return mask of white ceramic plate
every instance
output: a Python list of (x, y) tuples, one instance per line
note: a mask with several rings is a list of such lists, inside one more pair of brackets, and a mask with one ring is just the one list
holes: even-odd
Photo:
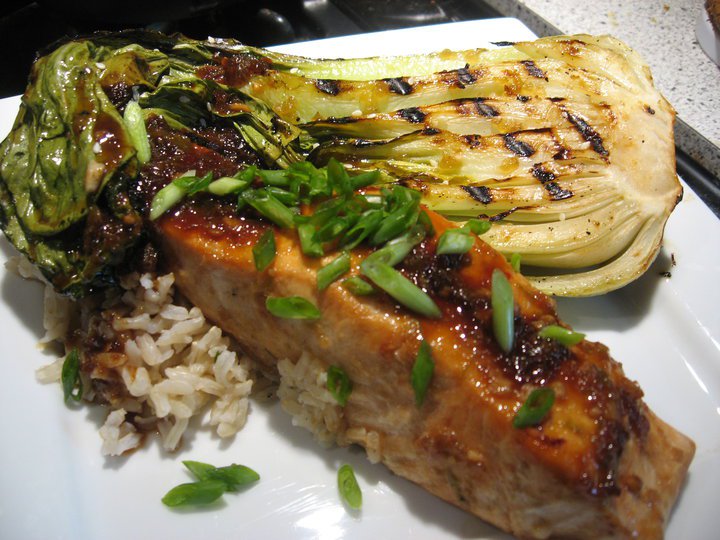
[[(373, 465), (356, 449), (321, 449), (308, 432), (294, 427), (279, 406), (253, 403), (248, 425), (228, 444), (204, 430), (187, 435), (182, 452), (175, 455), (164, 454), (153, 441), (128, 458), (102, 458), (97, 430), (105, 418), (100, 407), (66, 407), (59, 385), (43, 386), (35, 382), (34, 370), (53, 359), (35, 346), (42, 333), (42, 293), (40, 288), (0, 269), (0, 361), (3, 369), (0, 381), (0, 539), (186, 539), (207, 538), (319, 539), (388, 538), (397, 539), (508, 538), (491, 526), (435, 498), (409, 482), (391, 475), (382, 465)], [(663, 253), (643, 278), (622, 290), (600, 298), (560, 301), (560, 312), (568, 322), (594, 339), (607, 343), (630, 377), (640, 381), (648, 403), (661, 417), (693, 438), (699, 447), (687, 483), (669, 525), (668, 539), (714, 538), (720, 530), (720, 513), (717, 508), (720, 465), (720, 222), (688, 188), (685, 197), (669, 221)], [(530, 39), (533, 34), (515, 19), (499, 19), (350, 37), (289, 46), (283, 50), (318, 56), (353, 56), (476, 47), (490, 41)], [(193, 459), (217, 464), (242, 463), (257, 469), (263, 480), (244, 493), (225, 496), (224, 504), (197, 512), (172, 511), (161, 505), (160, 498), (171, 487), (188, 479), (180, 460)], [(335, 472), (342, 462), (353, 464), (364, 493), (364, 507), (358, 515), (350, 515), (339, 501), (335, 485)], [(17, 110), (18, 98), (0, 100), (0, 136), (8, 133)], [(0, 242), (0, 260), (13, 255), (13, 250), (3, 238)], [(658, 275), (666, 269), (673, 273), (670, 279)], [(671, 253), (678, 265), (671, 268)]]

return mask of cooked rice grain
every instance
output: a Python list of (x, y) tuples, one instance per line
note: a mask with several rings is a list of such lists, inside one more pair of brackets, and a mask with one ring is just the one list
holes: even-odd
[[(74, 319), (73, 310), (80, 309), (81, 332), (101, 337), (109, 343), (120, 337), (125, 338), (123, 351), (92, 353), (88, 356), (94, 368), (86, 385), (85, 399), (109, 402), (111, 411), (100, 433), (103, 439), (102, 454), (119, 455), (139, 445), (142, 440), (133, 424), (146, 428), (154, 422), (161, 437), (164, 449), (175, 450), (179, 444), (191, 418), (199, 415), (223, 438), (231, 437), (245, 425), (249, 408), (248, 398), (252, 389), (249, 360), (238, 356), (219, 328), (208, 323), (199, 308), (180, 305), (183, 300), (175, 296), (173, 275), (129, 274), (121, 280), (122, 293), (108, 292), (99, 305), (97, 299), (84, 300), (76, 304), (58, 295), (46, 284), (46, 340), (61, 339), (67, 335), (69, 321)], [(61, 359), (37, 370), (37, 379), (43, 383), (60, 381), (62, 364)], [(100, 397), (95, 394), (93, 381), (112, 382), (114, 391)], [(21, 262), (14, 264), (25, 277), (39, 278)], [(117, 386), (122, 383), (122, 391), (117, 396)], [(209, 418), (203, 417), (209, 409)]]

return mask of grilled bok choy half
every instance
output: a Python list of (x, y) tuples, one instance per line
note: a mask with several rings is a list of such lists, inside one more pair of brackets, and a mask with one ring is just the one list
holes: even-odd
[(141, 167), (153, 167), (143, 123), (158, 115), (174, 129), (189, 133), (212, 126), (232, 126), (270, 168), (284, 168), (304, 159), (323, 166), (333, 157), (353, 171), (380, 170), (383, 182), (398, 182), (421, 191), (425, 205), (458, 221), (481, 217), (495, 223), (483, 238), (506, 255), (519, 254), (525, 268), (534, 267), (532, 282), (546, 293), (570, 296), (598, 295), (626, 284), (644, 273), (659, 251), (666, 219), (683, 194), (674, 169), (673, 110), (653, 86), (650, 71), (636, 53), (608, 36), (559, 36), (495, 48), (402, 57), (335, 60), (307, 59), (249, 47), (231, 40), (199, 41), (147, 32), (98, 34), (64, 44), (36, 61), (13, 130), (0, 149), (0, 216), (5, 234), (36, 263), (58, 289), (79, 296), (112, 280), (114, 268), (143, 235), (143, 220), (148, 211), (135, 198)]

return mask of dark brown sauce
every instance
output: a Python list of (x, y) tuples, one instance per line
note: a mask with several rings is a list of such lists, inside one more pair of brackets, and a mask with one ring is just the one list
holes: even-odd
[(270, 60), (245, 53), (228, 56), (217, 54), (214, 56), (212, 64), (201, 66), (196, 70), (196, 76), (202, 79), (211, 80), (226, 85), (236, 87), (242, 87), (253, 77), (257, 75), (263, 75), (270, 69), (271, 65)]

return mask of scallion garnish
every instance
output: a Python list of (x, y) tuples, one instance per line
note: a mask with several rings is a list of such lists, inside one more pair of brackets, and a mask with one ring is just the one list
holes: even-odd
[(151, 220), (155, 220), (183, 199), (186, 195), (186, 190), (173, 182), (170, 183), (157, 192), (152, 201), (149, 215)]
[(141, 107), (136, 101), (131, 100), (126, 105), (123, 117), (131, 143), (136, 150), (136, 154), (138, 161), (142, 164), (147, 163), (151, 157), (151, 148)]
[(324, 250), (321, 243), (315, 239), (315, 234), (316, 230), (313, 224), (309, 222), (300, 224), (297, 228), (302, 252), (306, 255), (313, 257), (320, 257), (324, 255)]
[(345, 252), (317, 271), (317, 284), (318, 290), (323, 290), (336, 280), (341, 276), (350, 270), (351, 257), (349, 253)]
[(193, 174), (185, 174), (175, 179), (172, 183), (184, 190), (186, 196), (191, 196), (199, 192), (207, 190), (213, 179), (213, 173), (210, 172), (201, 177), (196, 176)]
[(431, 349), (428, 343), (423, 340), (420, 345), (411, 373), (411, 383), (414, 391), (416, 404), (419, 408), (423, 404), (427, 390), (433, 375), (434, 369), (434, 362)]
[(539, 337), (552, 339), (566, 346), (572, 346), (578, 344), (585, 338), (585, 334), (567, 329), (557, 325), (547, 325), (538, 332)]
[(514, 338), (514, 300), (512, 288), (504, 273), (499, 269), (495, 269), (492, 274), (491, 293), (492, 318), (494, 335), (502, 350), (508, 353), (512, 350)]
[(61, 379), (65, 403), (70, 399), (77, 402), (82, 399), (83, 389), (82, 380), (80, 374), (80, 356), (77, 349), (72, 349), (67, 355), (63, 363), (61, 374)]
[(257, 472), (250, 468), (242, 465), (234, 464), (222, 467), (217, 467), (201, 462), (187, 460), (182, 462), (188, 469), (199, 481), (212, 480), (219, 480), (225, 483), (226, 491), (238, 491), (239, 488), (248, 484), (258, 481), (260, 477)]
[(377, 286), (407, 308), (429, 318), (440, 318), (442, 313), (435, 303), (427, 294), (399, 272), (387, 264), (378, 262), (367, 264), (367, 258), (361, 265), (361, 272), (366, 276)]
[(183, 461), (183, 463), (199, 481), (179, 485), (170, 490), (161, 500), (166, 506), (173, 507), (210, 504), (220, 498), (224, 493), (237, 491), (241, 487), (257, 481), (261, 478), (255, 471), (245, 466), (234, 464), (224, 467), (217, 468), (205, 463), (194, 461)]
[(219, 499), (226, 491), (226, 486), (224, 482), (220, 480), (204, 480), (202, 481), (181, 484), (173, 488), (162, 498), (162, 502), (167, 506), (174, 507), (209, 504)]
[(215, 195), (222, 196), (238, 193), (249, 186), (249, 182), (233, 177), (222, 177), (208, 184), (207, 191)]
[(473, 236), (463, 229), (447, 229), (440, 237), (437, 245), (436, 252), (438, 255), (453, 254), (466, 254), (472, 247), (475, 240)]
[(338, 489), (341, 497), (350, 508), (357, 510), (361, 508), (362, 504), (362, 493), (351, 465), (345, 464), (339, 468), (337, 477), (338, 483)]
[(519, 429), (539, 425), (546, 418), (555, 400), (555, 392), (550, 388), (535, 388), (529, 395), (525, 402), (518, 410), (513, 420), (513, 427)]
[(510, 264), (514, 271), (519, 273), (521, 269), (521, 255), (518, 253), (513, 253), (510, 258)]
[(491, 222), (483, 220), (474, 219), (470, 219), (463, 225), (463, 229), (469, 229), (473, 233), (480, 236), (489, 231), (491, 227)]
[(262, 273), (273, 261), (276, 255), (276, 246), (274, 232), (271, 228), (261, 236), (257, 243), (253, 246), (252, 250), (255, 268)]
[(268, 297), (266, 300), (266, 307), (269, 312), (275, 316), (282, 318), (293, 319), (319, 319), (321, 315), (319, 309), (305, 298), (297, 296), (289, 297)]
[(241, 195), (245, 202), (263, 216), (282, 228), (294, 228), (294, 213), (274, 196), (264, 188), (256, 189), (243, 191)]
[(342, 281), (342, 286), (353, 294), (357, 296), (364, 296), (369, 295), (375, 292), (375, 289), (368, 282), (357, 276), (353, 276)]
[(326, 386), (331, 394), (342, 407), (346, 405), (349, 397), (352, 391), (352, 384), (346, 372), (340, 366), (331, 365), (327, 371), (327, 381)]
[(474, 244), (474, 239), (471, 233), (480, 236), (489, 230), (491, 226), (490, 222), (476, 219), (470, 219), (461, 228), (448, 229), (440, 236), (436, 251), (437, 255), (452, 254), (464, 254), (468, 252)]

